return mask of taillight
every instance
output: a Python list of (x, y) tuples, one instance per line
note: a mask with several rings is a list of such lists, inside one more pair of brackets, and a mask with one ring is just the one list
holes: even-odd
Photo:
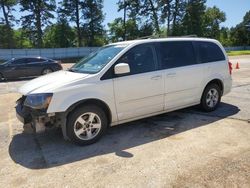
[(231, 76), (232, 73), (232, 68), (233, 70), (232, 66), (232, 63), (230, 62), (228, 62), (229, 72)]

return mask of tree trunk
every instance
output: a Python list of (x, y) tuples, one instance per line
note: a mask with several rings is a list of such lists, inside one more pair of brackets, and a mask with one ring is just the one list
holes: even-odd
[(35, 18), (36, 22), (35, 24), (37, 31), (37, 42), (36, 46), (39, 48), (42, 48), (43, 46), (43, 42), (42, 35), (43, 35), (42, 31), (41, 18), (41, 1), (39, 0), (35, 6)]
[(152, 0), (149, 0), (149, 1), (151, 8), (153, 16), (154, 22), (155, 27), (157, 35), (158, 34), (160, 34), (160, 30), (159, 25), (157, 12), (155, 8)]
[(92, 11), (93, 13), (92, 8), (92, 6), (90, 6), (90, 10), (91, 18), (89, 25), (90, 23), (90, 43), (89, 43), (91, 47), (93, 46), (94, 36), (95, 35), (94, 30), (93, 20), (93, 16)]
[(171, 34), (170, 33), (170, 28), (171, 14), (171, 5), (169, 0), (166, 2), (168, 3), (167, 7), (168, 5), (167, 10), (167, 17), (168, 15), (167, 20), (167, 35)]
[(125, 0), (124, 1), (124, 12), (123, 25), (124, 30), (123, 41), (127, 40), (126, 39), (126, 14), (127, 4)]
[(8, 17), (8, 12), (7, 14), (6, 9), (3, 1), (1, 1), (1, 7), (3, 11), (4, 18), (7, 29), (8, 46), (8, 48), (12, 48), (13, 46), (13, 42), (11, 33), (12, 33)]
[(78, 47), (81, 47), (82, 45), (82, 38), (80, 24), (79, 8), (79, 1), (77, 0), (75, 0), (75, 5), (76, 13), (75, 11), (76, 21), (77, 33)]
[(175, 35), (176, 27), (176, 22), (177, 14), (179, 7), (179, 0), (175, 0), (174, 10), (173, 15), (173, 21), (172, 34)]

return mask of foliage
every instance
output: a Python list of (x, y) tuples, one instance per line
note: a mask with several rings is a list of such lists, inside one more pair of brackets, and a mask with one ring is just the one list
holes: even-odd
[(226, 20), (226, 16), (224, 12), (220, 11), (220, 9), (215, 6), (211, 8), (207, 8), (207, 9), (204, 16), (204, 36), (217, 39), (220, 39), (221, 30), (220, 29), (220, 24)]
[[(243, 46), (250, 45), (250, 11), (246, 13), (243, 19), (239, 24), (232, 28), (221, 27), (221, 24), (226, 21), (226, 15), (217, 7), (206, 7), (206, 0), (117, 0), (118, 10), (123, 12), (123, 17), (120, 17), (109, 23), (107, 30), (103, 24), (105, 15), (103, 12), (103, 4), (104, 0), (59, 0), (57, 10), (55, 0), (0, 0), (0, 48), (22, 48), (47, 47), (52, 48), (56, 47), (93, 46), (101, 46), (110, 42), (114, 42), (124, 40), (131, 40), (143, 37), (148, 37), (153, 35), (162, 37), (171, 36), (179, 36), (195, 34), (202, 37), (214, 38), (218, 40), (225, 46), (231, 46), (236, 45)], [(15, 28), (17, 21), (14, 15), (16, 10), (21, 12), (21, 28)]]
[(29, 37), (33, 43), (33, 45), (40, 48), (43, 47), (43, 27), (50, 25), (51, 23), (50, 19), (55, 17), (54, 16), (52, 12), (55, 10), (56, 6), (55, 0), (20, 0), (21, 10), (22, 12), (26, 12), (30, 13), (21, 17), (22, 23), (22, 27), (26, 30)]
[(75, 46), (75, 42), (74, 39), (75, 39), (73, 30), (69, 25), (65, 19), (60, 19), (59, 22), (50, 26), (45, 29), (44, 39), (44, 43), (47, 48), (62, 48), (71, 47)]
[[(0, 25), (0, 48), (13, 48), (14, 44), (12, 42), (10, 46), (10, 38), (13, 39), (13, 30), (6, 25)], [(12, 39), (11, 41), (13, 41)]]
[(85, 0), (83, 4), (83, 18), (85, 19), (85, 23), (83, 25), (83, 29), (86, 42), (86, 45), (92, 47), (90, 46), (95, 46), (100, 45), (100, 37), (104, 35), (104, 31), (102, 23), (104, 19), (104, 16), (102, 11), (103, 5), (103, 0)]
[(184, 35), (192, 35), (194, 34), (201, 37), (205, 33), (203, 32), (204, 24), (204, 19), (206, 7), (205, 4), (206, 0), (191, 0), (187, 2), (185, 13), (182, 24), (183, 34)]
[(0, 45), (6, 48), (13, 48), (14, 46), (13, 33), (13, 29), (10, 27), (12, 27), (14, 22), (16, 22), (16, 20), (12, 13), (12, 12), (16, 10), (13, 8), (17, 3), (17, 1), (15, 0), (1, 0), (0, 3), (0, 9), (2, 12), (3, 17), (0, 17), (0, 24), (2, 21), (3, 25), (1, 27), (1, 31), (2, 37), (1, 35), (0, 40), (2, 42)]
[(231, 36), (233, 44), (234, 45), (242, 45), (247, 46), (245, 45), (250, 45), (250, 32), (247, 26), (248, 25), (250, 24), (250, 11), (248, 11), (245, 15), (242, 22), (237, 25), (236, 26), (235, 28), (231, 28)]
[(59, 2), (60, 8), (58, 9), (59, 17), (63, 18), (61, 19), (65, 19), (67, 18), (69, 22), (73, 22), (74, 23), (76, 27), (77, 45), (79, 47), (83, 46), (82, 45), (82, 32), (81, 23), (82, 25), (81, 19), (82, 15), (81, 10), (83, 7), (83, 3), (85, 3), (81, 0), (61, 0), (63, 1)]

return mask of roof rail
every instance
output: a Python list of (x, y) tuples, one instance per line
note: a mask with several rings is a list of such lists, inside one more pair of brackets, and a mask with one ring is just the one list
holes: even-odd
[(156, 35), (152, 35), (140, 37), (135, 39), (135, 40), (138, 39), (149, 39), (164, 38), (181, 38), (179, 37), (183, 38), (187, 38), (191, 37), (189, 38), (195, 37), (199, 37), (197, 35), (193, 34), (191, 35), (177, 36), (170, 36)]
[(181, 37), (188, 37), (186, 38), (191, 37), (199, 37), (195, 34), (190, 34), (192, 35), (188, 35), (180, 36)]

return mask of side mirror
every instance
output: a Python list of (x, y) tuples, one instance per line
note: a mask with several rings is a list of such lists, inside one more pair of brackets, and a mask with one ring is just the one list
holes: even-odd
[(128, 64), (126, 63), (120, 63), (118, 64), (114, 67), (114, 71), (116, 75), (120, 75), (130, 73), (130, 68)]

